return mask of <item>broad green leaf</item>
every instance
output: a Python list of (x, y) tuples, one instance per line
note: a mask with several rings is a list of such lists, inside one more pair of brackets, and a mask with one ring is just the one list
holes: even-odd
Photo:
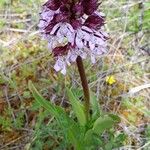
[(36, 101), (43, 107), (50, 112), (50, 114), (57, 118), (59, 117), (59, 115), (56, 109), (53, 104), (47, 101), (42, 97), (34, 86), (30, 80), (28, 84), (30, 90), (32, 93)]
[(110, 142), (106, 144), (105, 147), (106, 150), (112, 150), (113, 148), (113, 146), (111, 142)]
[(93, 137), (94, 131), (91, 129), (87, 131), (84, 138), (84, 142), (88, 144), (86, 145), (92, 145), (93, 143)]
[(86, 118), (83, 105), (77, 100), (73, 94), (70, 89), (66, 88), (67, 89), (67, 93), (69, 98), (69, 100), (72, 106), (74, 112), (81, 126), (85, 126), (86, 122)]
[(95, 134), (93, 130), (91, 129), (89, 129), (86, 133), (84, 139), (84, 143), (85, 141), (86, 146), (91, 146), (94, 145), (92, 146), (102, 145), (102, 142), (99, 136), (100, 135)]
[(43, 98), (34, 86), (30, 80), (29, 82), (29, 88), (33, 95), (36, 101), (43, 107), (53, 116), (57, 119), (57, 121), (66, 128), (69, 124), (71, 120), (67, 115), (64, 110), (60, 107), (55, 105), (50, 102), (49, 102)]
[(68, 134), (68, 138), (74, 146), (76, 150), (85, 150), (84, 147), (84, 145), (82, 135), (82, 130), (80, 130), (80, 127), (75, 125), (76, 124), (71, 124), (68, 131), (67, 130)]
[(118, 118), (116, 122), (116, 118), (113, 116), (114, 117), (107, 115), (103, 116), (105, 117), (100, 117), (94, 122), (93, 129), (94, 133), (99, 134), (103, 133), (105, 130), (110, 128), (114, 126), (112, 125), (115, 125), (115, 123), (118, 122)]
[(82, 147), (82, 144), (80, 138), (80, 129), (75, 121), (70, 118), (69, 117), (62, 108), (51, 103), (44, 99), (36, 89), (32, 83), (33, 82), (29, 81), (29, 88), (33, 95), (36, 101), (43, 107), (53, 116), (55, 117), (58, 122), (59, 125), (62, 129), (65, 137), (63, 138), (66, 138), (68, 142), (69, 142), (73, 145), (75, 146), (73, 147)]

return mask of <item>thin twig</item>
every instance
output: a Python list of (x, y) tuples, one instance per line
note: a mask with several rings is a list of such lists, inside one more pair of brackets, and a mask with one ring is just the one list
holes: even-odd
[(16, 120), (15, 116), (11, 107), (11, 105), (9, 101), (8, 94), (8, 90), (7, 92), (8, 87), (6, 86), (5, 86), (4, 91), (6, 99), (8, 105), (8, 109), (11, 110), (11, 114), (14, 121), (15, 123), (16, 121)]

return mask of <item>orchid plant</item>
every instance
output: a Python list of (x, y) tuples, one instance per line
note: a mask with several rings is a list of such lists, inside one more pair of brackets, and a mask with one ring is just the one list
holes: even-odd
[[(72, 63), (76, 62), (81, 80), (84, 94), (84, 105), (78, 100), (77, 100), (72, 91), (67, 88), (68, 97), (78, 121), (74, 121), (74, 118), (70, 118), (65, 112), (64, 109), (51, 103), (47, 101), (40, 95), (31, 82), (29, 82), (29, 87), (34, 96), (36, 100), (54, 116), (64, 131), (65, 129), (64, 135), (68, 140), (68, 141), (74, 148), (78, 150), (82, 150), (90, 148), (97, 146), (96, 142), (101, 143), (98, 135), (102, 134), (106, 129), (112, 127), (115, 123), (119, 121), (118, 117), (114, 115), (104, 115), (100, 113), (98, 101), (94, 98), (93, 93), (90, 97), (90, 93), (83, 63), (83, 59), (90, 57), (92, 63), (96, 63), (96, 57), (97, 57), (107, 52), (107, 45), (106, 41), (108, 37), (107, 33), (103, 29), (105, 22), (105, 15), (101, 12), (97, 11), (99, 6), (98, 0), (48, 0), (42, 7), (42, 11), (40, 14), (40, 20), (38, 26), (42, 37), (48, 41), (48, 48), (53, 55), (56, 62), (54, 66), (56, 72), (60, 71), (64, 76), (67, 72), (66, 67), (71, 65)], [(92, 114), (89, 113), (92, 108)]]

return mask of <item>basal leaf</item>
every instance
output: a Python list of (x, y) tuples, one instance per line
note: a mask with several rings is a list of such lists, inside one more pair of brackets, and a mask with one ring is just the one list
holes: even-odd
[(114, 117), (107, 115), (103, 116), (105, 117), (100, 117), (94, 122), (93, 129), (94, 133), (99, 134), (103, 133), (106, 129), (112, 128), (115, 123), (117, 122), (115, 118), (114, 120)]
[(50, 102), (49, 102), (43, 98), (34, 86), (30, 80), (29, 82), (29, 88), (33, 95), (36, 101), (44, 108), (53, 116), (55, 117), (58, 122), (58, 124), (62, 129), (65, 137), (63, 138), (66, 138), (68, 142), (69, 142), (73, 145), (75, 146), (73, 147), (82, 147), (82, 144), (80, 140), (80, 129), (75, 121), (70, 118), (69, 117), (61, 107), (55, 105)]
[(85, 126), (86, 122), (86, 118), (83, 105), (76, 99), (71, 90), (67, 88), (67, 92), (69, 99), (70, 102), (72, 106), (74, 112), (80, 124), (80, 125)]
[(56, 109), (53, 104), (44, 99), (37, 90), (34, 86), (30, 80), (28, 84), (28, 85), (31, 92), (32, 92), (33, 96), (38, 103), (43, 107), (50, 112), (50, 114), (57, 118), (59, 117), (59, 115)]
[(87, 147), (91, 146), (95, 146), (93, 147), (100, 145), (102, 145), (102, 142), (99, 136), (100, 135), (95, 134), (93, 130), (91, 129), (89, 129), (86, 133), (84, 139), (85, 144)]

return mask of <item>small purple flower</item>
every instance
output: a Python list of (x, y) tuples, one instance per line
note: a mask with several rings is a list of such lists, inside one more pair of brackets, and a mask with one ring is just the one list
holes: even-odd
[(104, 25), (104, 20), (105, 18), (103, 13), (97, 11), (99, 4), (97, 0), (48, 0), (43, 6), (42, 11), (40, 14), (40, 21), (38, 26), (42, 35), (48, 42), (48, 46), (54, 55), (56, 59), (56, 63), (54, 67), (55, 71), (61, 71), (61, 73), (66, 74), (66, 66), (71, 64), (71, 63), (76, 61), (77, 57), (80, 56), (84, 59), (90, 55), (92, 63), (96, 63), (96, 56), (102, 55), (102, 54), (106, 53), (106, 49), (107, 45), (106, 46), (107, 34), (101, 29)]

